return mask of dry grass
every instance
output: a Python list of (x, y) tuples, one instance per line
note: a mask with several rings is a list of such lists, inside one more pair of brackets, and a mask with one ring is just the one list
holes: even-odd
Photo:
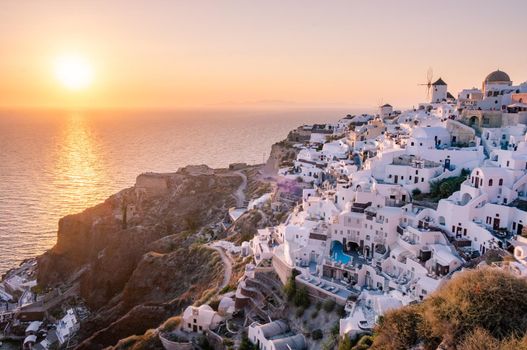
[[(483, 332), (500, 344), (515, 341), (512, 337), (523, 337), (527, 329), (527, 281), (518, 278), (500, 270), (494, 269), (480, 269), (460, 273), (450, 281), (442, 288), (419, 305), (407, 307), (388, 313), (377, 329), (377, 334), (373, 349), (406, 349), (419, 344), (426, 349), (436, 349), (440, 343), (448, 349), (459, 349), (459, 344), (470, 336), (477, 337), (483, 337)], [(493, 344), (490, 340), (487, 344)]]

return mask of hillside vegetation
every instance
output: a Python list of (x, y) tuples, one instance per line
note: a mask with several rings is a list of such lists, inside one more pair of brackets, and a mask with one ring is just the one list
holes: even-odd
[(463, 272), (457, 275), (437, 292), (420, 304), (409, 306), (387, 313), (376, 329), (374, 340), (371, 349), (397, 350), (402, 349), (431, 349), (462, 350), (479, 350), (496, 349), (500, 350), (527, 349), (527, 281), (516, 277), (500, 270), (487, 268)]

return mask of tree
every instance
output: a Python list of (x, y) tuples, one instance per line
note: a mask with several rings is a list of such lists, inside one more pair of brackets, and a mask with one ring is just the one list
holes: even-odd
[(325, 311), (328, 313), (332, 312), (334, 309), (336, 304), (334, 300), (332, 299), (328, 299), (324, 301), (323, 306), (324, 311)]
[(308, 308), (310, 305), (310, 301), (307, 289), (306, 287), (302, 287), (297, 289), (293, 300), (295, 305), (298, 307)]
[(352, 344), (349, 335), (346, 335), (340, 339), (339, 342), (338, 346), (338, 350), (351, 350)]
[(255, 348), (254, 344), (251, 343), (246, 334), (244, 334), (241, 341), (239, 348), (239, 350), (254, 350)]
[(297, 291), (295, 278), (292, 276), (290, 276), (284, 286), (284, 292), (286, 296), (289, 301), (293, 300), (294, 297)]
[(316, 329), (312, 332), (311, 336), (313, 340), (319, 340), (323, 338), (323, 333), (321, 329)]

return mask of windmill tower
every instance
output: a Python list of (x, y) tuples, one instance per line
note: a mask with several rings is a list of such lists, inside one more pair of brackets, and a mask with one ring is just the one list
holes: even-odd
[(439, 103), (443, 101), (446, 101), (448, 92), (447, 84), (440, 78), (438, 80), (433, 83), (432, 84), (432, 95), (431, 102), (434, 103)]

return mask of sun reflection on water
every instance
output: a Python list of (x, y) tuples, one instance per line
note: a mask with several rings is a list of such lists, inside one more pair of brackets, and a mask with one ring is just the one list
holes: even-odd
[(57, 143), (57, 155), (54, 173), (57, 174), (54, 180), (54, 187), (58, 189), (55, 198), (50, 198), (50, 203), (62, 203), (65, 210), (69, 213), (77, 212), (102, 200), (107, 193), (103, 193), (107, 182), (107, 175), (101, 150), (100, 142), (85, 116), (77, 113), (70, 116), (64, 126), (63, 131)]

